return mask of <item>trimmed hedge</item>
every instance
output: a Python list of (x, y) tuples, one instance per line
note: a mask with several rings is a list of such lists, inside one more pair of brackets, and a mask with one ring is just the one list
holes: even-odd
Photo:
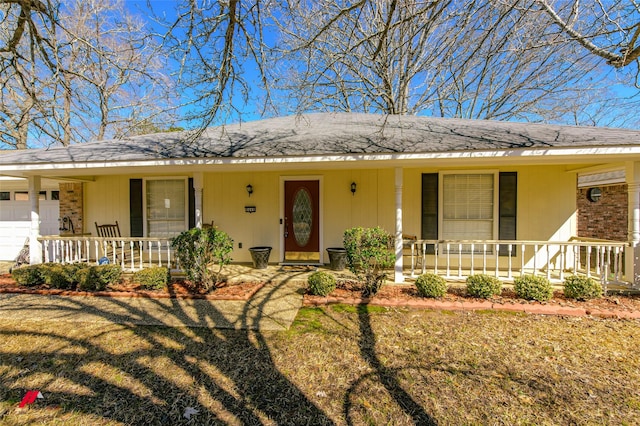
[(322, 271), (318, 271), (311, 274), (308, 279), (308, 282), (311, 294), (319, 296), (326, 296), (333, 291), (336, 287), (336, 280), (334, 276), (328, 273)]
[(43, 283), (43, 279), (40, 271), (41, 265), (30, 265), (28, 266), (23, 266), (12, 270), (11, 274), (13, 279), (21, 286), (35, 286)]
[(601, 297), (603, 293), (602, 285), (592, 278), (588, 278), (583, 276), (568, 276), (564, 282), (564, 293), (566, 297), (581, 300), (587, 300)]
[(40, 272), (42, 278), (45, 284), (52, 288), (59, 289), (71, 289), (73, 284), (70, 275), (74, 275), (73, 272), (66, 268), (64, 264), (51, 263), (47, 264), (41, 265)]
[(469, 295), (473, 297), (486, 298), (501, 294), (502, 285), (497, 277), (484, 274), (477, 274), (469, 276), (466, 280), (466, 290)]
[(140, 270), (134, 273), (133, 278), (134, 281), (140, 283), (141, 287), (147, 289), (161, 289), (166, 287), (169, 283), (171, 278), (169, 269), (165, 267), (151, 267)]
[(446, 294), (447, 290), (447, 284), (445, 279), (435, 274), (431, 273), (426, 273), (419, 276), (416, 280), (415, 284), (421, 296), (425, 297), (436, 298), (442, 297)]
[(525, 275), (525, 276), (514, 278), (514, 290), (517, 296), (526, 300), (547, 301), (551, 299), (553, 295), (552, 285), (546, 277), (542, 276)]
[(92, 266), (88, 268), (82, 269), (77, 272), (78, 284), (78, 289), (91, 291), (92, 290), (100, 291), (105, 289), (108, 284), (119, 282), (122, 274), (122, 270), (120, 265), (111, 264)]

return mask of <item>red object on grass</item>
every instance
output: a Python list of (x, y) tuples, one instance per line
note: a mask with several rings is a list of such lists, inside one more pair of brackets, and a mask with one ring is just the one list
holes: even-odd
[(38, 396), (41, 393), (37, 390), (31, 390), (26, 393), (21, 402), (19, 406), (19, 408), (23, 408), (26, 404), (32, 404)]

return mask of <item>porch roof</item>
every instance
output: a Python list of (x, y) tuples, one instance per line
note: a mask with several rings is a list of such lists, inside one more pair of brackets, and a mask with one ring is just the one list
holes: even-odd
[(205, 159), (290, 158), (320, 156), (372, 154), (410, 154), (469, 153), (470, 157), (484, 153), (506, 152), (545, 151), (561, 148), (625, 148), (640, 147), (640, 131), (636, 130), (523, 123), (408, 116), (396, 116), (352, 113), (317, 113), (275, 118), (209, 128), (195, 138), (190, 132), (162, 133), (80, 144), (64, 147), (4, 152), (0, 158), (0, 170), (25, 170), (32, 164), (36, 170), (47, 164), (69, 164), (70, 168), (79, 164), (132, 163), (149, 161)]

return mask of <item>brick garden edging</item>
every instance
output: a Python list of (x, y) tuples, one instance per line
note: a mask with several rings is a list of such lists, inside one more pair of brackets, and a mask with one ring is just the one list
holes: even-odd
[(640, 319), (640, 311), (586, 309), (584, 308), (550, 305), (508, 303), (504, 304), (487, 301), (441, 301), (432, 299), (416, 300), (336, 297), (328, 296), (324, 297), (304, 298), (303, 305), (309, 307), (335, 304), (366, 305), (401, 308), (458, 311), (468, 311), (489, 310), (511, 312), (519, 312), (527, 314), (565, 316), (570, 316), (574, 317), (587, 316), (602, 318), (625, 319)]

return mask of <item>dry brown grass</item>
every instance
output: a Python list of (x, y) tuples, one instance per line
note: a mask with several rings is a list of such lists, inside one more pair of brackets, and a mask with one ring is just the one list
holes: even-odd
[[(337, 305), (302, 310), (290, 331), (257, 334), (253, 332), (95, 324), (63, 325), (52, 322), (1, 322), (0, 331), (0, 424), (29, 424), (341, 424), (540, 424), (640, 424), (640, 322), (498, 314), (491, 312), (459, 313), (412, 310), (406, 311)], [(46, 397), (24, 410), (16, 408), (28, 389), (40, 389)], [(182, 416), (188, 406), (200, 411), (189, 421)]]

